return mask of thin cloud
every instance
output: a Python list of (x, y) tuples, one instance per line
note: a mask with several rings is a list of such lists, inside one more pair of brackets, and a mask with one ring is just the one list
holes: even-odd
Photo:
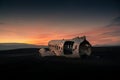
[(110, 32), (106, 32), (100, 35), (105, 35), (114, 36), (118, 37), (117, 36), (119, 37), (120, 35), (120, 31), (114, 31)]
[(90, 42), (94, 45), (97, 45), (95, 44), (100, 45), (108, 45), (117, 44), (118, 43), (119, 45), (120, 39), (120, 17), (116, 17), (118, 18), (113, 19), (111, 23), (108, 25), (103, 27), (88, 31), (83, 33), (79, 33), (73, 34), (64, 35), (64, 37), (66, 37), (70, 38), (71, 36), (71, 38), (77, 36), (84, 36), (85, 35)]
[(120, 24), (120, 16), (114, 19), (113, 18), (113, 22), (119, 22)]
[(105, 26), (108, 27), (120, 26), (120, 16), (115, 18), (114, 18), (109, 25)]
[(103, 34), (100, 35), (105, 35), (109, 36), (118, 37), (120, 36), (120, 16), (118, 17), (117, 17), (114, 19), (112, 21), (109, 25), (105, 26), (107, 27), (109, 31), (108, 32), (104, 32)]
[(0, 25), (2, 25), (6, 23), (0, 22)]
[[(91, 40), (96, 37), (97, 39), (96, 40), (96, 44), (99, 44), (99, 42), (103, 45), (107, 44), (112, 45), (110, 44), (118, 45), (120, 41), (120, 17), (116, 17), (116, 18), (112, 20), (110, 24), (102, 28), (102, 30), (98, 30), (102, 33), (101, 34), (91, 37)], [(92, 31), (97, 33), (93, 33), (95, 34), (99, 33), (95, 31)], [(102, 44), (101, 42), (102, 40)]]

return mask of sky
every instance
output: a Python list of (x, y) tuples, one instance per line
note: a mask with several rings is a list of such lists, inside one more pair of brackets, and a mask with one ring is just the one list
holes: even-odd
[(88, 41), (93, 45), (103, 45), (101, 46), (110, 45), (120, 45), (120, 2), (117, 0), (0, 0), (0, 43), (25, 43), (39, 45), (47, 45), (48, 41), (55, 39), (68, 39), (73, 38), (77, 36), (83, 36), (85, 35)]

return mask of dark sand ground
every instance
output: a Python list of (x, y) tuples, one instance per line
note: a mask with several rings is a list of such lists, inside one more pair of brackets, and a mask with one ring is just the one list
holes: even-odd
[[(14, 50), (0, 51), (0, 72), (34, 72), (45, 73), (45, 76), (48, 73), (54, 75), (56, 75), (56, 72), (62, 72), (63, 75), (71, 74), (71, 75), (76, 73), (77, 72), (81, 74), (87, 75), (92, 74), (101, 75), (99, 74), (104, 74), (104, 75), (108, 74), (112, 75), (117, 72), (120, 72), (120, 47), (93, 47), (92, 49), (93, 51), (91, 56), (90, 57), (82, 58), (73, 58), (57, 57), (51, 56), (53, 57), (42, 57), (38, 56), (39, 52), (37, 51), (39, 50), (38, 48), (34, 48), (18, 49)], [(53, 73), (55, 74), (52, 74)]]

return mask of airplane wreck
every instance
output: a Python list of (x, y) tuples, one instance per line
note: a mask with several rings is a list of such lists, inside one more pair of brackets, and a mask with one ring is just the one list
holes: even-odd
[(92, 48), (91, 44), (89, 42), (86, 38), (86, 36), (81, 36), (83, 37), (76, 37), (71, 39), (67, 39), (55, 40), (50, 40), (48, 43), (48, 49), (41, 48), (39, 51), (42, 57), (43, 56), (58, 56), (71, 57), (75, 58), (75, 57), (90, 56), (92, 52), (91, 48), (92, 50)]

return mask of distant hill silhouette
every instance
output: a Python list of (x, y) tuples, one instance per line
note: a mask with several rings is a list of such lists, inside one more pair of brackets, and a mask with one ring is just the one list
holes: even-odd
[(48, 46), (40, 45), (35, 45), (31, 44), (19, 43), (0, 43), (0, 50), (9, 50), (14, 49), (27, 48), (41, 48), (46, 47)]

